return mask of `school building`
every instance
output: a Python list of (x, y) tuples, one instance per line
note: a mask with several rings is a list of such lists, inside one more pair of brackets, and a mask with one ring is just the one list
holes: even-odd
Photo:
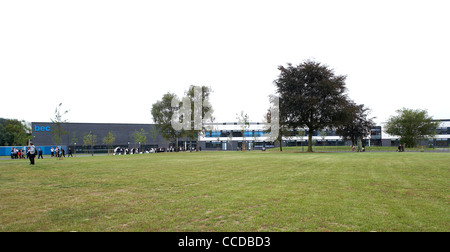
[[(181, 138), (174, 142), (170, 142), (164, 139), (158, 132), (155, 124), (124, 124), (102, 123), (70, 123), (62, 124), (66, 134), (62, 135), (62, 145), (78, 153), (84, 153), (90, 151), (101, 153), (107, 152), (107, 146), (102, 142), (109, 132), (115, 135), (114, 147), (131, 148), (140, 148), (145, 151), (154, 148), (184, 147), (184, 149), (193, 148), (204, 150), (219, 150), (223, 151), (240, 149), (244, 148), (248, 150), (279, 147), (279, 143), (269, 140), (269, 134), (264, 123), (250, 123), (244, 126), (234, 122), (229, 123), (216, 123), (207, 125), (209, 130), (200, 134), (198, 138), (193, 140)], [(33, 141), (36, 146), (45, 146), (44, 155), (48, 154), (49, 146), (55, 146), (52, 130), (54, 126), (52, 122), (32, 122), (32, 129)], [(383, 132), (381, 126), (376, 126), (371, 129), (371, 134), (362, 142), (367, 146), (398, 146), (400, 136), (389, 136)], [(337, 135), (335, 130), (313, 131), (313, 144), (323, 146), (350, 146), (351, 142), (342, 140), (341, 136)], [(450, 147), (450, 120), (440, 120), (440, 125), (436, 130), (436, 136), (422, 144), (427, 146), (431, 144), (435, 147)], [(282, 146), (308, 146), (308, 134), (307, 130), (298, 129), (290, 131), (283, 136)], [(84, 137), (89, 134), (96, 135), (97, 139), (95, 146), (84, 146)], [(146, 133), (147, 141), (143, 143), (139, 143), (134, 139), (133, 134), (142, 130)]]

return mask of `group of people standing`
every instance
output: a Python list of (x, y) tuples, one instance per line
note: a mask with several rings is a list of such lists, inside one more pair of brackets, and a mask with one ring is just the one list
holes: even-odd
[[(43, 159), (43, 151), (41, 148), (37, 148), (31, 141), (28, 147), (18, 148), (15, 147), (11, 148), (11, 159), (29, 159), (30, 161), (30, 165), (34, 165), (36, 156), (38, 156), (38, 159)], [(66, 153), (64, 148), (58, 147), (53, 148), (53, 146), (50, 151), (51, 151), (51, 157), (56, 157), (61, 158), (66, 157)], [(70, 147), (68, 150), (68, 155), (69, 157), (73, 157), (72, 152)]]
[[(54, 147), (56, 148), (51, 147), (50, 151), (51, 153), (51, 157), (65, 158), (66, 156), (66, 152), (64, 148), (58, 147)], [(73, 157), (72, 152), (70, 147), (68, 150), (68, 157)]]
[(15, 148), (11, 148), (11, 159), (25, 159), (27, 154), (26, 153), (25, 148), (21, 149)]
[(362, 146), (357, 145), (359, 146), (352, 145), (352, 152), (356, 152), (354, 151), (361, 152), (365, 152), (366, 149), (364, 144), (360, 145)]
[[(66, 150), (64, 148), (60, 147), (54, 147), (56, 148), (51, 147), (50, 151), (51, 153), (51, 157), (64, 158), (66, 157)], [(68, 148), (68, 157), (73, 157), (72, 151), (71, 148)]]
[(41, 148), (37, 149), (32, 142), (30, 145), (26, 147), (21, 148), (23, 149), (13, 148), (11, 150), (11, 159), (25, 159), (25, 158), (30, 160), (30, 165), (34, 165), (35, 163), (35, 158), (37, 154), (39, 160), (41, 157), (43, 160), (43, 153)]
[(32, 142), (30, 145), (21, 149), (15, 148), (11, 148), (11, 159), (24, 159), (26, 158), (30, 160), (30, 165), (34, 165), (35, 163), (35, 159), (36, 155), (38, 155), (38, 159), (41, 158), (43, 158), (43, 154), (41, 148), (37, 149)]
[(37, 154), (39, 160), (41, 157), (43, 160), (43, 152), (41, 149), (41, 148), (36, 149), (36, 147), (31, 143), (30, 142), (30, 146), (24, 147), (22, 149), (16, 148), (15, 147), (11, 148), (11, 159), (30, 159), (30, 162), (33, 158), (33, 162), (30, 163), (33, 164), (34, 164), (34, 159)]
[(171, 145), (168, 149), (160, 147), (161, 148), (147, 148), (146, 150), (142, 150), (138, 148), (134, 148), (128, 149), (129, 148), (116, 147), (114, 150), (113, 155), (119, 155), (140, 154), (156, 153), (165, 152), (180, 152), (191, 151), (189, 152), (198, 151), (202, 151), (201, 147), (197, 148), (193, 147), (192, 148), (174, 147)]
[(137, 148), (133, 148), (131, 149), (118, 147), (114, 149), (114, 151), (113, 155), (124, 155), (133, 154), (137, 154), (139, 153), (139, 149)]

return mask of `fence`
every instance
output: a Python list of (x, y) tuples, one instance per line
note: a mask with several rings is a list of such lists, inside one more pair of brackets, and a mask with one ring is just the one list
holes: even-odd
[[(68, 148), (71, 148), (73, 154), (103, 154), (108, 153), (108, 148), (105, 146), (96, 146), (92, 147), (78, 146), (61, 146), (65, 151), (66, 155), (68, 155)], [(353, 151), (351, 146), (327, 146), (313, 145), (313, 152), (351, 152)], [(405, 152), (445, 152), (450, 153), (450, 147), (432, 147), (420, 146), (413, 148), (405, 148)], [(398, 152), (398, 147), (365, 146), (365, 152)], [(21, 150), (25, 149), (26, 151), (27, 146), (0, 146), (0, 156), (11, 156), (11, 148), (16, 148)], [(283, 147), (283, 151), (302, 152), (306, 152), (308, 147), (307, 145), (303, 145), (299, 146), (291, 146)], [(43, 155), (51, 155), (51, 148), (55, 148), (57, 146), (36, 146), (37, 149), (41, 148)], [(141, 150), (145, 150), (155, 148), (158, 146), (148, 145), (144, 145), (146, 146), (141, 146)], [(278, 146), (273, 148), (267, 148), (275, 151), (279, 150)], [(261, 150), (255, 146), (254, 150)], [(228, 149), (232, 151), (236, 149)], [(128, 148), (126, 147), (122, 147), (123, 149)], [(110, 152), (112, 151), (110, 148)]]
[[(27, 146), (0, 146), (0, 156), (9, 156), (11, 155), (11, 151), (14, 147), (15, 148), (19, 150), (25, 150), (26, 152)], [(56, 148), (56, 146), (36, 146), (36, 149), (39, 150), (39, 148), (43, 151), (43, 155), (50, 155), (51, 153), (51, 148)], [(65, 150), (66, 154), (68, 149), (67, 147), (68, 146), (63, 146), (61, 147)]]

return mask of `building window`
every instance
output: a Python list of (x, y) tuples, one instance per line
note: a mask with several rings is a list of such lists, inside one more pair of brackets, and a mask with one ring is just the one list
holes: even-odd
[(222, 145), (222, 143), (221, 142), (213, 141), (215, 142), (210, 141), (212, 142), (206, 142), (206, 146), (204, 146), (208, 149), (221, 149)]

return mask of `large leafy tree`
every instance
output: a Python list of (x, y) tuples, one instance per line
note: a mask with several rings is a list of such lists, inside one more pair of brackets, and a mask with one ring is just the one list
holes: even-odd
[(403, 108), (397, 111), (397, 116), (391, 116), (387, 121), (385, 125), (385, 132), (391, 135), (400, 136), (401, 138), (401, 142), (405, 144), (407, 148), (408, 147), (414, 147), (422, 140), (434, 135), (434, 133), (439, 124), (439, 122), (433, 120), (432, 116), (429, 116), (427, 111), (418, 109), (417, 110), (411, 109)]
[(374, 118), (369, 118), (370, 109), (361, 104), (357, 104), (351, 101), (349, 101), (342, 109), (335, 120), (338, 121), (338, 125), (336, 127), (338, 136), (339, 134), (344, 139), (351, 140), (353, 145), (356, 145), (358, 139), (362, 139), (370, 134), (370, 130), (375, 124), (373, 121)]
[[(209, 102), (209, 97), (212, 91), (211, 88), (204, 86), (199, 87), (191, 86), (185, 93), (186, 96), (180, 101), (174, 93), (167, 93), (163, 95), (162, 99), (152, 105), (151, 113), (153, 117), (153, 121), (157, 124), (157, 129), (163, 137), (165, 139), (169, 141), (176, 141), (178, 145), (177, 139), (181, 137), (186, 137), (191, 140), (196, 139), (200, 133), (206, 130), (205, 123), (208, 119), (212, 121), (212, 115), (213, 109)], [(183, 124), (183, 128), (178, 130), (173, 127), (172, 120), (174, 116), (179, 116), (179, 122)], [(186, 110), (190, 113), (186, 114), (180, 113), (182, 110)]]
[(7, 121), (6, 119), (0, 118), (0, 146), (9, 146), (11, 141), (10, 140), (11, 136), (7, 133), (5, 129), (5, 125)]
[(169, 141), (176, 141), (179, 136), (180, 138), (180, 133), (173, 128), (171, 122), (173, 116), (175, 112), (180, 109), (176, 107), (172, 107), (172, 100), (177, 96), (170, 92), (163, 95), (162, 99), (158, 101), (152, 105), (151, 113), (154, 121), (158, 130), (163, 138)]
[(277, 80), (274, 80), (280, 100), (280, 116), (286, 124), (293, 128), (302, 128), (306, 127), (308, 130), (308, 152), (312, 152), (312, 136), (314, 131), (337, 125), (336, 116), (341, 109), (342, 105), (347, 103), (347, 98), (345, 94), (346, 89), (345, 84), (346, 76), (340, 75), (336, 75), (332, 69), (318, 62), (308, 60), (296, 66), (289, 63), (287, 67), (283, 66), (278, 67), (280, 74)]
[(29, 140), (32, 139), (31, 130), (26, 124), (25, 121), (21, 121), (14, 119), (6, 119), (0, 118), (0, 146), (8, 146), (17, 145), (21, 146), (26, 145)]
[[(186, 137), (190, 140), (196, 140), (201, 133), (206, 131), (205, 122), (213, 120), (212, 115), (213, 109), (209, 101), (209, 98), (212, 92), (212, 88), (205, 86), (195, 86), (191, 85), (185, 94), (189, 101), (190, 102), (191, 112), (190, 118), (185, 119), (191, 120), (189, 129), (182, 129), (182, 135)], [(181, 101), (181, 106), (183, 106), (182, 103)]]

